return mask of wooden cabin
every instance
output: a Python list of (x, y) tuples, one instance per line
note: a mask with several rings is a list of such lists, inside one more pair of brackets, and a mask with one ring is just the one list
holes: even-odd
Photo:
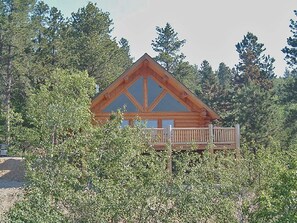
[(181, 83), (177, 80), (159, 64), (147, 54), (145, 54), (139, 59), (107, 88), (93, 99), (91, 109), (97, 121), (104, 122), (110, 118), (111, 113), (125, 107), (123, 126), (128, 125), (133, 125), (136, 117), (138, 117), (145, 123), (148, 132), (154, 136), (151, 142), (156, 148), (162, 147), (169, 142), (173, 145), (183, 149), (185, 145), (195, 144), (202, 149), (208, 144), (215, 144), (217, 148), (229, 146), (228, 147), (236, 148), (236, 135), (240, 132), (234, 128), (230, 128), (212, 127), (211, 122), (220, 118), (214, 111), (205, 104)]

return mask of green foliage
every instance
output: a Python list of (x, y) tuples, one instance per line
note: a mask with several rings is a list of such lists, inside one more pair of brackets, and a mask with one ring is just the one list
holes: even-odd
[(218, 77), (213, 70), (208, 61), (204, 60), (201, 65), (199, 71), (200, 76), (201, 74), (201, 89), (196, 89), (196, 94), (201, 98), (202, 98), (205, 103), (210, 105), (214, 108), (216, 107), (214, 103), (219, 103), (218, 98), (220, 94), (220, 90), (219, 81)]
[(160, 54), (155, 58), (168, 72), (173, 73), (177, 64), (185, 58), (183, 54), (179, 54), (180, 48), (184, 45), (186, 41), (184, 40), (179, 40), (178, 35), (173, 28), (169, 23), (166, 23), (165, 27), (163, 28), (157, 26), (156, 29), (158, 37), (154, 40), (153, 39), (152, 44), (153, 50)]
[(127, 40), (125, 46), (121, 46), (111, 37), (112, 23), (108, 13), (102, 11), (94, 4), (90, 3), (85, 7), (79, 9), (77, 13), (73, 13), (71, 18), (64, 18), (61, 12), (55, 7), (51, 8), (42, 1), (26, 0), (5, 0), (0, 2), (0, 70), (1, 78), (0, 82), (1, 116), (0, 129), (6, 142), (10, 144), (15, 142), (10, 137), (12, 134), (12, 114), (16, 113), (21, 114), (23, 121), (19, 123), (23, 126), (30, 127), (30, 122), (27, 118), (26, 104), (30, 92), (40, 88), (42, 84), (46, 83), (53, 71), (58, 68), (63, 69), (86, 71), (93, 77), (100, 86), (101, 91), (127, 68), (132, 62), (129, 53), (129, 46)]
[(227, 88), (231, 87), (233, 75), (232, 71), (227, 65), (222, 62), (222, 63), (219, 64), (219, 67), (217, 71), (217, 75), (219, 80), (220, 85), (225, 89), (229, 89)]
[(232, 98), (232, 111), (227, 118), (235, 123), (239, 123), (241, 126), (243, 141), (250, 144), (253, 147), (263, 145), (267, 146), (271, 138), (277, 139), (282, 125), (282, 114), (281, 110), (277, 105), (277, 98), (274, 94), (273, 87), (274, 69), (273, 65), (274, 59), (264, 54), (265, 49), (264, 44), (258, 43), (258, 39), (253, 33), (248, 33), (244, 36), (243, 40), (236, 45), (236, 49), (239, 54), (239, 62), (236, 66), (234, 81), (234, 95)]
[(252, 33), (248, 32), (244, 37), (244, 39), (236, 45), (236, 50), (239, 55), (239, 62), (236, 67), (238, 72), (236, 76), (236, 82), (240, 85), (244, 85), (250, 82), (260, 86), (265, 89), (272, 89), (272, 83), (271, 79), (275, 77), (273, 64), (275, 60), (268, 55), (263, 54), (266, 49), (264, 48), (264, 44), (258, 42), (258, 38)]
[[(297, 222), (297, 202), (296, 198), (297, 188), (297, 158), (296, 148), (289, 152), (284, 152), (281, 154), (274, 154), (276, 157), (269, 156), (269, 162), (271, 170), (270, 179), (265, 182), (267, 182), (259, 191), (259, 196), (255, 200), (256, 209), (250, 213), (250, 222)], [(281, 165), (280, 161), (284, 162)], [(266, 155), (266, 159), (268, 158)], [(268, 167), (266, 164), (266, 168)]]
[[(289, 28), (290, 26), (292, 36), (287, 39), (287, 46), (282, 49), (282, 51), (285, 55), (285, 59), (290, 69), (291, 70), (287, 69), (283, 81), (284, 82), (282, 86), (278, 88), (279, 90), (280, 101), (282, 106), (284, 107), (285, 120), (284, 121), (285, 134), (283, 142), (285, 146), (289, 147), (294, 148), (297, 142), (297, 102), (296, 98), (297, 90), (297, 63), (296, 59), (297, 51), (297, 21), (291, 19)], [(295, 16), (297, 16), (297, 11), (294, 9)]]
[(276, 98), (272, 96), (272, 92), (268, 91), (264, 91), (263, 89), (256, 85), (251, 84), (241, 88), (237, 90), (233, 100), (233, 108), (235, 123), (239, 123), (241, 126), (241, 130), (244, 142), (252, 144), (254, 143), (259, 146), (260, 145), (268, 145), (271, 139), (276, 137), (278, 133), (281, 126), (281, 113), (276, 105)]
[[(146, 144), (146, 137), (140, 126), (120, 128), (123, 118), (121, 114), (117, 114), (103, 126), (90, 125), (90, 114), (88, 110), (89, 93), (94, 83), (85, 73), (72, 74), (66, 71), (57, 70), (53, 75), (51, 79), (30, 97), (29, 112), (35, 130), (39, 137), (39, 143), (33, 142), (32, 146), (34, 150), (27, 151), (27, 178), (28, 184), (24, 200), (17, 204), (7, 215), (10, 222), (119, 222), (123, 221), (134, 222), (195, 222), (199, 221), (212, 222), (233, 222), (244, 221), (257, 215), (252, 206), (258, 202), (257, 197), (253, 198), (269, 187), (273, 181), (279, 177), (278, 172), (286, 167), (288, 159), (278, 150), (261, 150), (255, 154), (243, 149), (243, 158), (236, 159), (233, 153), (221, 153), (211, 154), (206, 151), (202, 156), (193, 151), (174, 153), (173, 158), (173, 173), (169, 174), (166, 168), (168, 161), (168, 151), (158, 152)], [(289, 184), (287, 190), (294, 190), (294, 184)], [(53, 130), (57, 133), (54, 141), (51, 137)]]
[[(131, 64), (128, 41), (123, 38), (118, 43), (111, 38), (112, 22), (108, 13), (101, 11), (94, 3), (89, 3), (66, 20), (58, 9), (49, 7), (41, 1), (4, 0), (0, 2), (0, 49), (1, 77), (0, 88), (2, 101), (0, 119), (2, 132), (7, 132), (4, 126), (9, 126), (9, 137), (15, 140), (11, 145), (23, 149), (26, 155), (27, 172), (27, 185), (24, 199), (13, 207), (7, 215), (9, 222), (249, 222), (296, 222), (296, 196), (296, 144), (296, 77), (295, 72), (296, 22), (291, 21), (292, 36), (288, 40), (288, 46), (283, 49), (291, 69), (274, 89), (272, 83), (274, 77), (273, 66), (274, 59), (264, 54), (265, 48), (252, 33), (247, 33), (242, 41), (235, 46), (239, 56), (239, 64), (232, 70), (222, 63), (215, 72), (206, 60), (199, 69), (188, 63), (180, 50), (185, 43), (168, 23), (164, 28), (156, 27), (158, 37), (152, 42), (153, 49), (158, 53), (156, 60), (218, 112), (222, 118), (221, 123), (230, 125), (241, 123), (242, 138), (246, 145), (242, 145), (241, 158), (232, 153), (220, 152), (213, 154), (206, 151), (201, 155), (194, 151), (173, 152), (173, 174), (166, 169), (169, 160), (167, 151), (157, 152), (147, 144), (146, 137), (140, 126), (121, 128), (122, 114), (117, 114), (104, 125), (97, 126), (89, 110), (90, 99), (94, 91), (95, 81), (88, 74), (94, 78), (102, 90)], [(279, 146), (277, 137), (283, 137), (283, 149)]]
[(197, 76), (198, 71), (197, 70), (197, 66), (191, 64), (185, 60), (185, 55), (182, 53), (180, 53), (181, 47), (185, 44), (186, 40), (181, 40), (178, 38), (178, 34), (169, 23), (166, 23), (165, 27), (163, 28), (156, 26), (157, 36), (152, 42), (152, 47), (154, 51), (158, 53), (158, 54), (154, 59), (159, 63), (178, 80), (186, 86), (192, 91), (194, 92), (198, 83)]
[(5, 122), (4, 126), (5, 132), (6, 143), (11, 144), (10, 134), (11, 136), (11, 123), (13, 110), (19, 112), (24, 104), (28, 87), (28, 81), (27, 77), (29, 72), (28, 62), (29, 63), (28, 55), (30, 51), (30, 45), (33, 34), (30, 25), (30, 21), (27, 15), (32, 11), (33, 0), (26, 0), (22, 1), (18, 0), (6, 0), (0, 2), (0, 58), (0, 73), (1, 77), (0, 86), (0, 95), (2, 112)]
[[(292, 35), (291, 37), (287, 38), (287, 42), (288, 46), (284, 47), (282, 50), (283, 53), (286, 54), (285, 59), (292, 70), (296, 73), (297, 63), (296, 56), (297, 58), (297, 21), (295, 21), (292, 19), (291, 19), (289, 28), (290, 27)], [(294, 10), (295, 16), (297, 16), (297, 10)]]
[(7, 222), (22, 223), (20, 222), (34, 223), (49, 222), (53, 222), (62, 223), (69, 222), (58, 208), (53, 207), (53, 203), (50, 197), (42, 191), (35, 187), (27, 191), (25, 200), (20, 202), (15, 205), (14, 210), (9, 213)]
[(87, 72), (72, 72), (58, 69), (51, 74), (51, 76), (41, 88), (34, 93), (31, 94), (28, 104), (28, 118), (33, 129), (39, 137), (38, 137), (42, 142), (51, 144), (63, 139), (65, 137), (80, 131), (85, 127), (90, 126), (91, 115), (89, 111), (90, 99), (93, 95), (95, 83), (92, 78), (89, 78)]
[(121, 48), (115, 40), (111, 38), (111, 29), (112, 21), (109, 17), (109, 13), (103, 12), (94, 4), (89, 2), (86, 7), (79, 9), (77, 13), (73, 13), (67, 24), (62, 36), (62, 40), (61, 54), (59, 60), (59, 66), (70, 69), (76, 69), (82, 71), (86, 70), (90, 76), (95, 78), (96, 83), (100, 85), (100, 90), (104, 89), (126, 69), (133, 63), (129, 55), (127, 44), (127, 41), (125, 48)]
[(44, 83), (50, 75), (53, 70), (57, 68), (58, 62), (61, 58), (60, 52), (62, 42), (61, 38), (66, 23), (65, 19), (60, 11), (56, 7), (51, 8), (42, 1), (39, 1), (35, 4), (33, 12), (31, 16), (32, 24), (32, 28), (34, 32), (33, 45), (31, 50), (32, 52), (30, 63), (31, 67), (30, 78), (32, 88), (39, 88), (39, 85)]

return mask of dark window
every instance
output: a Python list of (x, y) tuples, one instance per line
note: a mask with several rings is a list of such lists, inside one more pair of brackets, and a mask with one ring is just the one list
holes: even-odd
[(149, 105), (156, 99), (158, 95), (162, 92), (163, 88), (155, 82), (152, 78), (148, 77), (148, 88), (147, 86), (148, 90), (148, 105)]
[(170, 124), (172, 128), (173, 126), (174, 128), (174, 120), (162, 120), (162, 128), (165, 128), (169, 126)]
[(143, 77), (141, 77), (135, 82), (134, 82), (132, 86), (130, 86), (128, 90), (130, 94), (132, 94), (135, 99), (137, 100), (140, 105), (143, 105), (144, 98), (143, 89)]
[(146, 127), (149, 128), (157, 128), (158, 126), (158, 121), (156, 120), (146, 120)]
[(125, 94), (122, 94), (119, 96), (110, 104), (102, 111), (107, 112), (115, 112), (119, 109), (125, 109), (126, 112), (137, 112), (137, 108), (134, 105)]
[(188, 109), (178, 101), (174, 98), (168, 93), (167, 93), (156, 106), (153, 110), (155, 112), (183, 112), (188, 111)]
[(127, 126), (129, 126), (129, 120), (123, 120), (121, 124), (122, 129), (123, 128)]
[(147, 128), (157, 128), (158, 126), (158, 121), (156, 120), (137, 120), (133, 123), (135, 123), (135, 125), (141, 126)]

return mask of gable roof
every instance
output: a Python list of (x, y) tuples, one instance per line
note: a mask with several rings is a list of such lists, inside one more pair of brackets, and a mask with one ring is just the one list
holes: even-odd
[[(103, 91), (92, 100), (91, 110), (95, 110), (98, 105), (104, 101), (108, 100), (111, 96), (110, 97), (109, 93), (115, 90), (122, 84), (126, 82), (134, 75), (139, 71), (144, 68), (148, 68), (154, 72), (155, 78), (157, 77), (159, 82), (163, 84), (167, 84), (169, 86), (174, 86), (174, 88), (168, 90), (173, 94), (180, 98), (185, 99), (183, 100), (186, 104), (190, 104), (192, 108), (194, 106), (196, 110), (200, 110), (205, 111), (211, 120), (219, 119), (219, 116), (187, 88), (174, 77), (167, 71), (158, 63), (146, 53), (141, 57), (128, 69)], [(177, 95), (174, 89), (178, 89), (179, 92), (183, 92)]]

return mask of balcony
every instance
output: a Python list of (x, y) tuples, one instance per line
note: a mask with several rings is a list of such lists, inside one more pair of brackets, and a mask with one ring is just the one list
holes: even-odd
[(167, 145), (171, 145), (174, 149), (179, 150), (187, 149), (193, 147), (199, 150), (204, 150), (208, 145), (212, 150), (229, 149), (235, 149), (239, 150), (240, 146), (240, 130), (239, 125), (235, 125), (235, 127), (214, 127), (212, 124), (207, 127), (199, 128), (173, 128), (170, 126), (167, 128), (144, 128), (145, 133), (149, 140), (149, 144), (153, 146), (157, 149), (164, 149)]

